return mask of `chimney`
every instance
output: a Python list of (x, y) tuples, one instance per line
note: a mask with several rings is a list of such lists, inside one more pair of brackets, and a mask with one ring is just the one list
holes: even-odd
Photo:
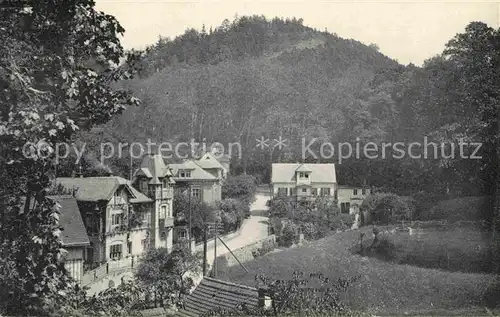
[(81, 178), (83, 178), (82, 168), (81, 163), (80, 163), (77, 168), (77, 171), (75, 176), (77, 176)]

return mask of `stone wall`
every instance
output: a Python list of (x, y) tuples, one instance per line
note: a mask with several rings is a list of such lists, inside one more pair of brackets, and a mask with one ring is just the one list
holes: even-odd
[[(271, 241), (276, 244), (276, 239), (275, 235), (271, 235), (254, 243), (238, 249), (232, 251), (241, 263), (245, 263), (254, 259), (253, 252), (262, 247), (266, 241)], [(232, 254), (228, 252), (228, 253), (221, 255), (217, 257), (217, 272), (225, 268), (229, 267), (240, 264), (238, 262)]]

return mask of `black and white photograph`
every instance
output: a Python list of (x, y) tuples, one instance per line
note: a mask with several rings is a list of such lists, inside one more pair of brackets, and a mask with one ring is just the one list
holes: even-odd
[(0, 317), (154, 317), (267, 316), (271, 317), (500, 316), (500, 1), (245, 0), (0, 0)]

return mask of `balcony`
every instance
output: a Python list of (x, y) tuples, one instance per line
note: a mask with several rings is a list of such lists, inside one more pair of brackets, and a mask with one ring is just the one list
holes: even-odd
[(174, 225), (174, 218), (172, 217), (168, 217), (165, 219), (159, 219), (159, 226), (160, 230), (162, 228), (173, 227)]
[(173, 198), (173, 188), (165, 188), (167, 189), (162, 189), (162, 190), (161, 194), (163, 199), (169, 199)]
[(301, 178), (297, 177), (296, 184), (297, 185), (309, 185), (311, 184), (311, 180), (310, 176), (309, 178)]
[(158, 189), (149, 190), (148, 195), (149, 193), (149, 196), (155, 199), (172, 199), (174, 195), (173, 190), (173, 188), (169, 187), (171, 188), (166, 188), (162, 189), (158, 188)]

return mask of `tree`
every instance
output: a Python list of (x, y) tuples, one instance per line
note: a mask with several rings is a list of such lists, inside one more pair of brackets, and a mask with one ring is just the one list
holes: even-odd
[(195, 198), (189, 196), (189, 194), (185, 192), (176, 192), (173, 201), (173, 209), (175, 220), (175, 224), (179, 226), (189, 226), (189, 222), (191, 221), (192, 234), (197, 242), (203, 240), (203, 233), (206, 227), (207, 223), (214, 221), (215, 214), (214, 206), (208, 204)]
[(129, 105), (136, 105), (140, 102), (128, 92), (114, 88), (114, 82), (131, 77), (136, 54), (125, 54), (118, 37), (124, 30), (114, 17), (95, 10), (93, 1), (87, 0), (61, 1), (42, 1), (28, 2), (29, 7), (0, 10), (0, 85), (3, 89), (0, 99), (0, 176), (3, 180), (0, 186), (0, 209), (2, 213), (0, 247), (2, 265), (0, 272), (0, 313), (11, 315), (47, 315), (50, 308), (57, 309), (65, 302), (70, 282), (62, 263), (60, 233), (57, 221), (58, 207), (47, 199), (46, 190), (54, 176), (56, 144), (68, 141), (77, 130), (106, 122), (114, 115), (120, 113)]
[(241, 201), (231, 198), (227, 198), (217, 203), (217, 208), (222, 212), (220, 216), (221, 216), (222, 222), (224, 226), (224, 231), (227, 232), (235, 230), (240, 226), (242, 222), (245, 217), (245, 210), (246, 206), (243, 205)]
[(165, 300), (175, 298), (178, 302), (182, 300), (184, 295), (188, 294), (193, 285), (192, 279), (185, 274), (189, 272), (195, 274), (199, 273), (201, 266), (201, 254), (192, 254), (186, 246), (178, 245), (170, 252), (166, 248), (154, 249), (149, 250), (142, 260), (137, 268), (135, 276), (138, 282), (157, 297), (159, 298), (162, 306)]
[(363, 202), (361, 206), (361, 210), (366, 210), (374, 214), (374, 221), (383, 222), (384, 223), (411, 219), (412, 211), (411, 207), (409, 206), (407, 202), (397, 195), (392, 193), (376, 193), (372, 195), (369, 195)]
[(459, 119), (448, 129), (450, 134), (464, 136), (469, 140), (479, 139), (483, 144), (483, 156), (484, 160), (483, 175), (487, 195), (491, 197), (489, 203), (485, 208), (484, 218), (488, 223), (492, 233), (492, 245), (491, 252), (496, 271), (500, 273), (500, 221), (500, 167), (499, 163), (500, 153), (500, 74), (498, 70), (500, 66), (500, 29), (496, 30), (481, 22), (472, 22), (466, 28), (464, 33), (458, 34), (447, 43), (444, 54), (453, 66), (454, 74), (458, 80), (458, 85), (456, 93), (458, 102), (454, 113), (458, 113)]
[(250, 206), (253, 202), (255, 198), (255, 194), (257, 189), (257, 182), (254, 176), (242, 174), (237, 176), (229, 176), (225, 182), (222, 187), (222, 198), (225, 199), (232, 198), (241, 201), (242, 205), (245, 216), (250, 216)]

